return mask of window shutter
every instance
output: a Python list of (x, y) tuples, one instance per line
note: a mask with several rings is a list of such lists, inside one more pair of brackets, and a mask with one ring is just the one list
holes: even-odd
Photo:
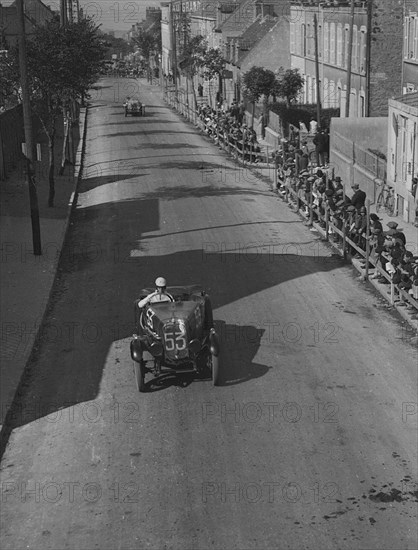
[(327, 62), (329, 61), (329, 26), (328, 22), (324, 22), (324, 39), (323, 37), (324, 44), (324, 61)]
[(296, 53), (295, 48), (295, 23), (291, 22), (290, 25), (290, 53)]

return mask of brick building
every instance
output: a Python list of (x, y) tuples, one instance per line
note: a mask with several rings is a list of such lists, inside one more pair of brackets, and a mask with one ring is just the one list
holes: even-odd
[(402, 79), (402, 93), (405, 94), (418, 91), (418, 2), (415, 0), (405, 0), (404, 11), (404, 35), (403, 56)]
[[(8, 6), (2, 6), (0, 2), (0, 49), (7, 49), (16, 45), (18, 41), (19, 29), (16, 2)], [(24, 0), (25, 31), (27, 36), (30, 37), (34, 34), (36, 27), (44, 24), (53, 17), (54, 13), (51, 9), (39, 0)]]
[[(349, 116), (359, 117), (368, 116), (386, 116), (388, 111), (388, 98), (401, 93), (403, 30), (404, 8), (402, 1), (392, 0), (356, 0), (354, 12)], [(320, 2), (316, 0), (303, 0), (299, 3), (291, 6), (290, 35), (291, 68), (298, 68), (305, 78), (305, 85), (301, 100), (307, 103), (316, 103), (316, 88), (314, 15), (317, 19), (317, 28), (320, 89), (321, 102), (324, 107), (340, 107), (341, 116), (345, 116), (347, 96), (348, 56), (351, 20), (351, 1), (345, 0)]]
[(403, 217), (405, 221), (413, 222), (415, 218), (415, 197), (412, 182), (413, 177), (418, 177), (418, 91), (390, 99), (389, 104), (387, 181), (394, 188), (398, 198), (398, 210)]

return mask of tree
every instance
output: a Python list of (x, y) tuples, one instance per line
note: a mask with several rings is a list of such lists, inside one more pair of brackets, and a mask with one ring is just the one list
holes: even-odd
[(183, 71), (186, 76), (187, 81), (190, 80), (194, 99), (196, 109), (197, 107), (197, 100), (193, 80), (199, 68), (204, 65), (204, 57), (206, 50), (206, 44), (205, 40), (201, 35), (191, 37), (189, 36), (183, 44), (181, 51), (179, 62), (179, 67), (181, 71)]
[(203, 58), (204, 68), (205, 66), (204, 74), (206, 79), (211, 79), (217, 76), (218, 78), (218, 92), (220, 96), (222, 93), (223, 85), (223, 72), (225, 68), (226, 62), (221, 53), (221, 51), (215, 48), (209, 48), (204, 54)]
[(49, 168), (48, 172), (49, 186), (48, 206), (54, 206), (55, 188), (54, 172), (55, 166), (55, 140), (57, 120), (61, 113), (66, 113), (70, 107), (71, 102), (82, 99), (99, 75), (101, 63), (104, 57), (105, 47), (97, 32), (98, 28), (90, 18), (86, 18), (71, 24), (64, 28), (60, 26), (60, 18), (56, 17), (47, 22), (44, 26), (37, 28), (33, 39), (28, 42), (27, 54), (29, 75), (33, 108), (39, 117), (43, 128), (48, 138), (49, 152)]
[(151, 63), (151, 59), (153, 55), (156, 56), (162, 52), (161, 24), (153, 27), (146, 31), (141, 32), (139, 36), (134, 38), (133, 41), (148, 64), (148, 68), (150, 71)]
[(102, 33), (99, 31), (100, 36), (106, 48), (106, 52), (105, 55), (106, 59), (112, 59), (112, 55), (116, 54), (119, 59), (120, 56), (124, 57), (130, 53), (133, 49), (132, 45), (122, 38), (118, 38), (106, 33)]
[(4, 107), (7, 108), (16, 105), (21, 99), (20, 95), (19, 68), (17, 61), (17, 51), (16, 50), (0, 52), (0, 107)]
[(268, 98), (273, 92), (275, 88), (276, 78), (273, 72), (270, 70), (260, 67), (253, 66), (252, 68), (243, 75), (243, 81), (244, 95), (252, 104), (252, 128), (254, 124), (254, 119), (255, 103), (260, 100), (261, 97), (264, 96), (264, 118), (266, 114)]
[(305, 82), (298, 69), (285, 69), (280, 66), (276, 80), (276, 84), (274, 90), (275, 94), (285, 99), (288, 107), (290, 107), (291, 103), (296, 100)]

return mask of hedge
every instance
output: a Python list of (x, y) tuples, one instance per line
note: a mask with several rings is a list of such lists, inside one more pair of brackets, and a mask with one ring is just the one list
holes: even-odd
[[(299, 129), (299, 122), (303, 122), (309, 130), (310, 121), (313, 117), (316, 121), (317, 115), (317, 109), (315, 104), (304, 104), (292, 105), (291, 107), (287, 107), (286, 103), (281, 102), (277, 102), (270, 105), (270, 110), (277, 114), (282, 120), (286, 127), (291, 123)], [(330, 119), (333, 117), (340, 117), (340, 108), (328, 108), (321, 110), (321, 129), (330, 129)]]

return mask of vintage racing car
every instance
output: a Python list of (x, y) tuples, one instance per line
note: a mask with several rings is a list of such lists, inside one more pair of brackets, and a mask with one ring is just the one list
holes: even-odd
[(150, 303), (141, 309), (137, 306), (140, 300), (151, 293), (155, 289), (144, 289), (139, 299), (135, 301), (135, 321), (136, 331), (130, 344), (131, 356), (134, 362), (134, 371), (137, 388), (140, 393), (146, 391), (145, 377), (147, 373), (152, 373), (156, 377), (170, 372), (174, 374), (187, 373), (201, 373), (206, 369), (210, 369), (212, 381), (215, 386), (219, 383), (220, 370), (220, 343), (218, 335), (213, 326), (213, 317), (210, 299), (204, 290), (196, 286), (184, 286), (182, 287), (167, 287), (167, 293), (174, 297), (174, 302), (166, 302)]
[(126, 118), (129, 114), (133, 116), (144, 116), (145, 112), (145, 105), (144, 105), (137, 99), (127, 98), (124, 103), (123, 105), (125, 110), (125, 116)]

